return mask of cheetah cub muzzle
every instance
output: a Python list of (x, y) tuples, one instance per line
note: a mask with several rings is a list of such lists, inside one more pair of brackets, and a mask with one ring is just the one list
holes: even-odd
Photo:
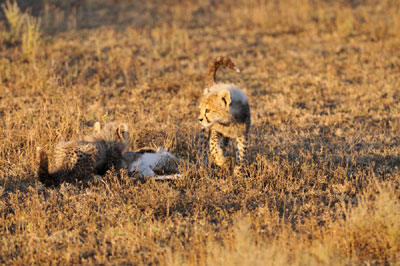
[(250, 110), (246, 94), (237, 86), (233, 84), (221, 83), (215, 83), (216, 76), (216, 72), (220, 66), (224, 66), (237, 72), (240, 72), (230, 58), (225, 56), (221, 56), (216, 58), (210, 63), (209, 70), (206, 82), (206, 87), (200, 100), (199, 106), (200, 110), (199, 121), (204, 127), (210, 131), (209, 144), (210, 153), (215, 163), (221, 167), (229, 167), (228, 161), (221, 146), (226, 146), (227, 140), (232, 139), (236, 141), (236, 164), (234, 168), (234, 174), (237, 176), (243, 175), (244, 171), (250, 124)]

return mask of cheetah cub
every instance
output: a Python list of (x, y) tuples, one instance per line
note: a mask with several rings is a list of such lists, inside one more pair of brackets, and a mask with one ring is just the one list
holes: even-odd
[(200, 113), (199, 120), (202, 125), (210, 131), (209, 147), (211, 155), (218, 166), (223, 167), (228, 167), (228, 161), (224, 154), (221, 145), (225, 146), (230, 139), (234, 139), (237, 145), (236, 154), (236, 165), (234, 169), (234, 175), (243, 175), (247, 147), (250, 124), (250, 110), (247, 97), (245, 93), (240, 88), (233, 84), (219, 83), (215, 83), (216, 73), (220, 66), (225, 66), (237, 72), (241, 72), (229, 58), (225, 56), (221, 56), (214, 59), (209, 66), (209, 70), (206, 82), (206, 87), (200, 100)]
[(123, 153), (129, 143), (129, 133), (127, 124), (123, 123), (111, 122), (107, 123), (102, 129), (100, 123), (96, 122), (93, 134), (85, 137), (81, 140), (75, 141), (61, 141), (56, 145), (53, 156), (53, 164), (52, 171), (49, 173), (49, 160), (46, 152), (39, 147), (37, 149), (39, 160), (38, 178), (44, 185), (49, 187), (53, 186), (57, 186), (64, 182), (87, 181), (95, 175), (102, 175), (113, 166), (118, 171), (123, 165)]

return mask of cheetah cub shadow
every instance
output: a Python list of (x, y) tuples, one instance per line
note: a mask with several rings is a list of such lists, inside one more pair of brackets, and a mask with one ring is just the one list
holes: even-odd
[(104, 175), (106, 171), (113, 168), (118, 171), (123, 167), (123, 154), (129, 143), (129, 132), (127, 124), (123, 123), (113, 122), (106, 123), (102, 129), (99, 121), (94, 124), (94, 131), (92, 135), (86, 136), (81, 140), (71, 141), (60, 141), (56, 146), (53, 153), (52, 162), (52, 168), (49, 172), (49, 161), (47, 153), (40, 147), (37, 148), (37, 157), (39, 158), (38, 179), (47, 187), (58, 187), (62, 182), (75, 183), (80, 181), (85, 182), (92, 180), (97, 175)]
[(224, 150), (230, 139), (235, 140), (236, 144), (236, 163), (234, 169), (234, 175), (239, 176), (243, 175), (244, 171), (248, 141), (249, 130), (251, 122), (250, 117), (250, 109), (246, 95), (237, 85), (226, 83), (216, 83), (216, 72), (220, 66), (224, 66), (239, 73), (240, 71), (228, 56), (219, 56), (212, 61), (209, 66), (208, 75), (206, 81), (206, 87), (200, 100), (199, 105), (200, 112), (199, 121), (202, 125), (209, 133), (209, 138), (208, 142), (210, 154), (216, 165), (223, 168), (230, 167), (229, 161), (224, 154)]

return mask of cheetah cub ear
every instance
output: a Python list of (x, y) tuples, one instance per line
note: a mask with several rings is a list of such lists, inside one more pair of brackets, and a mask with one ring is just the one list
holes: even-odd
[(99, 133), (101, 130), (101, 125), (99, 121), (97, 121), (94, 125), (94, 133)]
[(230, 103), (231, 103), (231, 99), (230, 92), (227, 90), (223, 90), (219, 92), (218, 95), (220, 98), (224, 103), (225, 107), (229, 107)]
[(120, 140), (127, 141), (129, 140), (129, 132), (128, 125), (126, 123), (122, 123), (117, 127), (116, 131), (117, 135)]

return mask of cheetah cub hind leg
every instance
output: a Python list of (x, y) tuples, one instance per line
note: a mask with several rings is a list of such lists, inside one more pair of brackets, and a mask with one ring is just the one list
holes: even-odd
[(234, 174), (237, 176), (243, 175), (245, 170), (244, 167), (246, 163), (246, 157), (248, 142), (248, 133), (244, 134), (246, 135), (241, 136), (236, 139), (237, 146), (236, 153), (236, 165), (234, 169)]

